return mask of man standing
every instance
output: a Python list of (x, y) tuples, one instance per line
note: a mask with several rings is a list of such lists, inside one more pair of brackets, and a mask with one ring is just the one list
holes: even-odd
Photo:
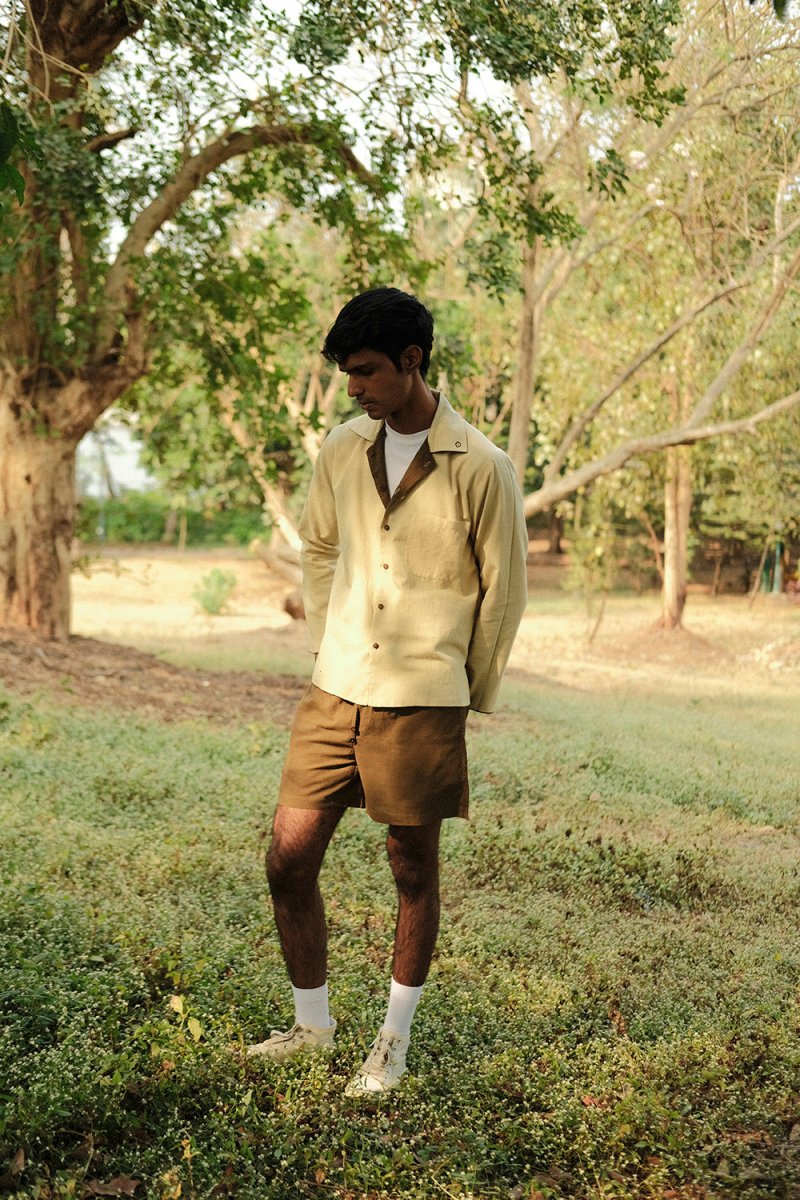
[(326, 849), (346, 807), (360, 807), (388, 828), (387, 850), (399, 897), (389, 1006), (384, 1024), (363, 1066), (346, 1090), (351, 1096), (394, 1088), (404, 1073), (411, 1023), (434, 952), (439, 922), (439, 837), (442, 818), (469, 815), (465, 728), (468, 709), (490, 713), (525, 605), (527, 538), (520, 494), (510, 460), (425, 383), (433, 340), (433, 317), (416, 298), (393, 288), (378, 288), (355, 297), (341, 310), (321, 352), (349, 377), (348, 394), (360, 404), (364, 414), (331, 431), (320, 451), (301, 521), (305, 608), (316, 657), (312, 684), (298, 707), (282, 779), (267, 867), (277, 926), (295, 1000), (295, 1024), (247, 1051), (276, 1060), (332, 1045), (335, 1027), (328, 1010), (325, 916), (317, 880)]

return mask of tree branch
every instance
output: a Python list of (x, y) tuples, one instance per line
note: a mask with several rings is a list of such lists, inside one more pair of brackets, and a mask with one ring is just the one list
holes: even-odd
[(71, 264), (71, 277), (77, 303), (84, 312), (88, 308), (90, 295), (89, 282), (88, 252), (82, 229), (71, 212), (66, 209), (62, 214), (63, 225), (69, 241)]
[(335, 414), (336, 404), (337, 397), (341, 387), (341, 378), (337, 374), (333, 374), (324, 391), (320, 407), (320, 411), (323, 416), (323, 430), (326, 434), (332, 427)]
[(295, 525), (286, 507), (283, 495), (279, 487), (268, 478), (262, 467), (263, 458), (242, 424), (235, 416), (232, 391), (223, 388), (218, 394), (222, 422), (228, 429), (243, 453), (256, 481), (261, 489), (265, 504), (272, 519), (289, 546), (295, 551), (300, 551), (301, 543)]
[(680, 316), (625, 367), (587, 409), (573, 420), (544, 473), (548, 483), (557, 476), (566, 461), (568, 454), (608, 400), (628, 382), (644, 364), (653, 357), (681, 331), (689, 325), (708, 308), (745, 286), (743, 282), (735, 282), (719, 290)]
[(140, 130), (136, 127), (132, 127), (127, 129), (110, 132), (106, 132), (95, 137), (88, 141), (85, 145), (85, 149), (89, 152), (99, 152), (108, 148), (112, 148), (121, 142), (136, 135)]
[(660, 541), (653, 525), (645, 511), (642, 515), (642, 519), (648, 532), (653, 550), (657, 572), (663, 587), (665, 575), (663, 559)]
[(279, 386), (279, 393), (300, 437), (301, 446), (312, 465), (318, 456), (324, 436), (324, 431), (314, 429), (304, 412), (302, 407), (288, 385)]
[(526, 496), (524, 504), (526, 518), (552, 506), (599, 477), (616, 471), (632, 458), (659, 452), (671, 446), (688, 445), (728, 434), (754, 433), (759, 424), (789, 410), (800, 403), (800, 389), (761, 410), (740, 419), (702, 426), (684, 426), (624, 442), (606, 455), (544, 485), (537, 491)]
[(137, 32), (143, 27), (147, 6), (139, 1), (123, 4), (110, 4), (103, 0), (83, 0), (79, 4), (67, 0), (26, 0), (29, 19), (41, 36), (43, 51), (49, 60), (60, 69), (66, 68), (82, 76), (95, 74), (112, 51), (125, 39)]
[[(700, 398), (689, 418), (689, 425), (699, 424), (708, 419), (717, 400), (733, 377), (737, 374), (755, 347), (762, 338), (773, 321), (791, 283), (800, 269), (800, 248), (798, 248), (786, 271), (777, 281), (766, 303), (762, 307), (743, 340), (730, 355), (722, 368)], [(800, 224), (800, 219), (792, 223), (796, 227)]]
[[(704, 311), (740, 290), (752, 285), (755, 277), (762, 266), (790, 236), (800, 228), (800, 216), (780, 231), (779, 235), (755, 254), (743, 276), (721, 288), (684, 313), (626, 366), (588, 408), (573, 420), (545, 472), (546, 485), (553, 482), (564, 465), (570, 451), (607, 401), (629, 381), (639, 370), (680, 332), (695, 321)], [(800, 267), (799, 250), (790, 269), (793, 274), (785, 276), (754, 324), (744, 342), (737, 349), (701, 398), (690, 420), (698, 422), (707, 419), (713, 404), (729, 381), (741, 367), (746, 358), (773, 318), (791, 280)]]
[[(103, 316), (98, 329), (98, 360), (114, 354), (117, 325), (124, 308), (126, 294), (132, 286), (133, 262), (143, 254), (150, 240), (178, 211), (192, 193), (199, 188), (212, 172), (231, 159), (245, 155), (257, 148), (293, 145), (322, 145), (329, 140), (329, 132), (316, 125), (256, 125), (248, 130), (229, 131), (205, 146), (202, 150), (183, 161), (176, 174), (153, 201), (137, 215), (121, 245), (106, 278)], [(378, 182), (348, 146), (340, 142), (335, 148), (342, 162), (360, 181), (374, 188)]]

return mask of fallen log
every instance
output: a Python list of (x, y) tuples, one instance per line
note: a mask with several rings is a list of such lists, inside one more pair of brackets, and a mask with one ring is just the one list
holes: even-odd
[(305, 615), (301, 591), (302, 575), (299, 552), (287, 544), (284, 539), (274, 535), (269, 543), (257, 538), (252, 541), (249, 548), (251, 553), (262, 560), (269, 569), (281, 578), (294, 585), (284, 602), (283, 609), (294, 619), (304, 619)]

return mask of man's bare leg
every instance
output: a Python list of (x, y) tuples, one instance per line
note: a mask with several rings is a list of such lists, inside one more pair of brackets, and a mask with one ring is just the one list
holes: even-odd
[(327, 966), (327, 928), (318, 879), (324, 856), (332, 836), (343, 814), (344, 809), (323, 811), (294, 809), (279, 804), (275, 815), (272, 840), (267, 859), (267, 874), (280, 941), (291, 982), (296, 988), (309, 989), (321, 987), (326, 982)]
[(398, 893), (398, 907), (393, 960), (393, 977), (398, 983), (410, 987), (421, 987), (427, 977), (438, 934), (440, 911), (439, 886), (439, 844), (441, 820), (422, 826), (390, 826), (387, 841), (387, 850)]
[(390, 826), (387, 841), (388, 854), (398, 893), (398, 908), (393, 961), (393, 972), (388, 1009), (383, 1026), (364, 1063), (345, 1091), (348, 1096), (355, 1096), (383, 1092), (397, 1086), (405, 1072), (411, 1024), (429, 969), (438, 934), (440, 906), (439, 897), (439, 840), (441, 820), (424, 826)]

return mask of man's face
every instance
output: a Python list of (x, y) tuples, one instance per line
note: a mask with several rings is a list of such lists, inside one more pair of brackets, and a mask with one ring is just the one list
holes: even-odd
[[(348, 377), (348, 395), (357, 401), (365, 413), (374, 420), (389, 420), (393, 417), (401, 417), (412, 395), (413, 371), (397, 367), (385, 353), (367, 348), (350, 355), (341, 365), (341, 369)], [(409, 352), (405, 350), (400, 363)]]

